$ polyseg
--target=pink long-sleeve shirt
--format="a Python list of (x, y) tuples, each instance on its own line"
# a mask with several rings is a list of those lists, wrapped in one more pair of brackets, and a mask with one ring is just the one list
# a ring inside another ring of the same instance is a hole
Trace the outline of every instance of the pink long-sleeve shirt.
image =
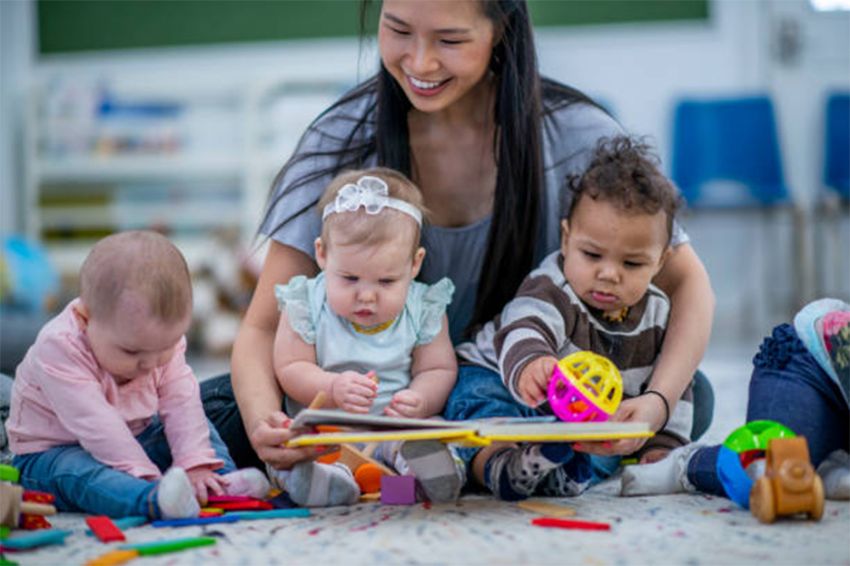
[(201, 404), (197, 380), (185, 360), (186, 341), (183, 337), (170, 362), (120, 386), (111, 375), (100, 367), (92, 352), (88, 339), (71, 309), (80, 299), (75, 299), (55, 318), (46, 324), (16, 371), (9, 417), (6, 426), (12, 452), (18, 454), (41, 452), (59, 445), (79, 444), (96, 459), (111, 467), (143, 479), (157, 479), (162, 475), (135, 438), (149, 425), (153, 416), (158, 414), (162, 422), (175, 466), (190, 469), (198, 466), (221, 467), (224, 463), (216, 457), (210, 443), (208, 424)]

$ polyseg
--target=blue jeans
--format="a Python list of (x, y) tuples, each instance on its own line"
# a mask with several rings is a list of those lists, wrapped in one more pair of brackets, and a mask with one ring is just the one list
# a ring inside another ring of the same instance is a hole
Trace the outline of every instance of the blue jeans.
[[(850, 412), (839, 387), (824, 371), (799, 339), (791, 325), (783, 324), (776, 327), (770, 336), (765, 339), (753, 361), (754, 367), (749, 387), (747, 422), (758, 420), (772, 420), (780, 423), (806, 438), (812, 462), (816, 468), (832, 451), (839, 449), (850, 450)], [(699, 491), (725, 496), (725, 491), (719, 481), (716, 470), (719, 447), (715, 446), (698, 450), (690, 460), (688, 468), (688, 479)]]
[[(73, 511), (113, 517), (140, 515), (155, 519), (160, 518), (160, 511), (156, 499), (158, 482), (141, 479), (110, 467), (97, 460), (78, 444), (55, 447), (42, 452), (14, 456), (13, 465), (20, 470), (20, 484), (27, 489), (49, 492), (55, 496), (55, 506), (62, 511)], [(172, 458), (162, 422), (155, 416), (150, 425), (135, 438), (149, 458), (163, 472), (171, 466)], [(221, 475), (236, 470), (225, 445), (210, 422), (210, 441), (217, 457), (224, 461), (224, 466), (216, 471)]]
[[(542, 416), (542, 412), (517, 402), (504, 385), (499, 374), (489, 369), (473, 365), (460, 365), (457, 382), (447, 402), (443, 416), (448, 420), (461, 420), (497, 417), (527, 418)], [(586, 454), (576, 453), (571, 462), (575, 467), (578, 458), (587, 459), (591, 462), (593, 469), (592, 483), (596, 483), (609, 475), (606, 470), (619, 464), (619, 458), (614, 462), (609, 458), (603, 458), (596, 462), (596, 458)], [(457, 447), (457, 453), (466, 464), (471, 477), (471, 462), (480, 449), (479, 447)]]

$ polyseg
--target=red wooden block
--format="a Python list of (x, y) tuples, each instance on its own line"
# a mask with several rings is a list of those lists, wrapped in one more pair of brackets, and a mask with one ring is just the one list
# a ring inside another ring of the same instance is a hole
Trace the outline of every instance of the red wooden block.
[(115, 541), (126, 541), (124, 533), (106, 516), (91, 516), (86, 518), (86, 522), (94, 535), (100, 540), (105, 543)]
[(25, 490), (22, 496), (22, 500), (26, 502), (42, 503), (47, 504), (53, 504), (55, 499), (53, 495), (49, 493), (32, 490)]
[(249, 500), (251, 501), (235, 502), (217, 502), (213, 505), (217, 508), (227, 511), (260, 510), (269, 510), (274, 509), (274, 506), (270, 503), (260, 500)]
[(20, 514), (19, 528), (26, 530), (31, 530), (48, 529), (52, 528), (51, 523), (43, 516), (31, 514)]

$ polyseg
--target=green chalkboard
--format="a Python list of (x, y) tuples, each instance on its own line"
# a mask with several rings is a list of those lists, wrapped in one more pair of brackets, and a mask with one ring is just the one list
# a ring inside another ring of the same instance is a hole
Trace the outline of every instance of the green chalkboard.
[[(39, 51), (42, 55), (61, 53), (154, 47), (167, 47), (325, 37), (353, 36), (359, 34), (359, 3), (355, 0), (37, 0)], [(563, 26), (596, 24), (614, 22), (638, 22), (684, 20), (705, 20), (708, 16), (708, 0), (529, 0), (535, 26)]]

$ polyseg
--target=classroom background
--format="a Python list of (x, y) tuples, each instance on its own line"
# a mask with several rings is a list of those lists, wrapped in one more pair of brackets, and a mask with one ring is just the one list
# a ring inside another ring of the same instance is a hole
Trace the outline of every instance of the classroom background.
[[(155, 227), (172, 237), (188, 257), (195, 281), (196, 304), (192, 343), (200, 364), (213, 359), (210, 371), (227, 367), (226, 359), (263, 255), (253, 238), (271, 181), (310, 121), (340, 94), (375, 71), (378, 58), (373, 38), (358, 40), (358, 3), (351, 1), (86, 1), (1, 0), (0, 9), (0, 228), (3, 244), (0, 278), (0, 357), (5, 373), (13, 373), (14, 361), (48, 315), (76, 293), (76, 271), (93, 241), (115, 230)], [(850, 214), (848, 210), (848, 144), (850, 93), (850, 13), (842, 0), (691, 0), (685, 1), (531, 0), (541, 72), (580, 89), (597, 99), (632, 133), (650, 136), (667, 171), (684, 191), (689, 207), (682, 220), (709, 271), (717, 297), (716, 319), (709, 355), (718, 360), (731, 351), (746, 363), (765, 333), (814, 297), (831, 296), (850, 300)]]

